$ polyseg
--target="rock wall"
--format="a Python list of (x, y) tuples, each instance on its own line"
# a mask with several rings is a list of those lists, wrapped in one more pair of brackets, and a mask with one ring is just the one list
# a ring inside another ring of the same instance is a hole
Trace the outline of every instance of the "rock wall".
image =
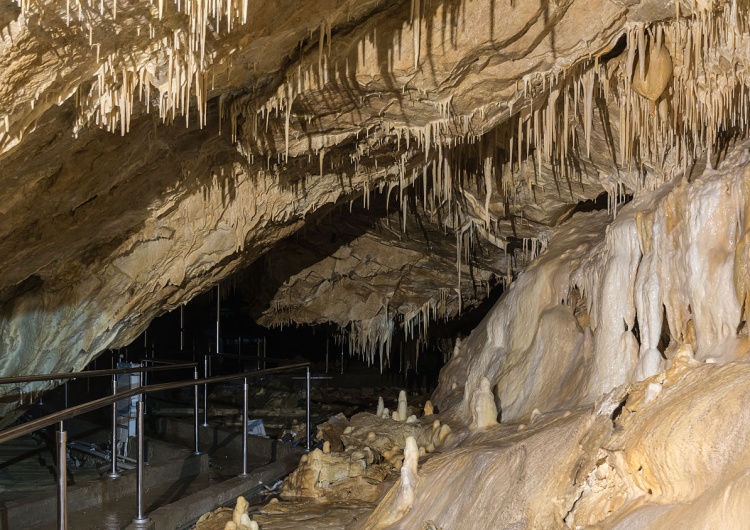
[[(273, 174), (246, 175), (242, 166), (230, 163), (226, 168), (216, 170), (211, 179), (185, 187), (151, 205), (153, 218), (107, 249), (107, 260), (75, 261), (58, 264), (52, 279), (41, 273), (23, 294), (3, 304), (0, 332), (4, 355), (0, 361), (0, 373), (5, 374), (56, 372), (83, 368), (100, 350), (131, 342), (155, 316), (174, 308), (258, 257), (278, 240), (298, 229), (305, 214), (350, 192), (363, 184), (355, 180), (342, 188), (333, 174), (319, 179), (301, 196), (292, 188), (280, 186)], [(44, 387), (28, 384), (21, 392), (31, 392)], [(58, 278), (66, 278), (68, 282), (60, 286)]]

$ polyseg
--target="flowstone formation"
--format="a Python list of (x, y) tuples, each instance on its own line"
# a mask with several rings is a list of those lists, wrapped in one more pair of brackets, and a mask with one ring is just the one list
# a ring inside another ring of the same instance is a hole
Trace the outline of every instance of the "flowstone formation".
[(504, 421), (527, 418), (535, 408), (543, 412), (566, 406), (592, 403), (616, 386), (653, 376), (663, 369), (681, 345), (690, 344), (699, 361), (728, 362), (742, 358), (748, 347), (745, 319), (747, 294), (746, 231), (750, 144), (742, 143), (732, 149), (719, 170), (706, 169), (702, 174), (665, 185), (657, 192), (636, 198), (619, 212), (617, 219), (611, 222), (604, 213), (578, 214), (560, 228), (546, 253), (521, 274), (483, 323), (458, 349), (441, 374), (441, 383), (433, 398), (442, 411), (465, 417), (472, 408), (473, 395), (486, 377), (501, 407)]

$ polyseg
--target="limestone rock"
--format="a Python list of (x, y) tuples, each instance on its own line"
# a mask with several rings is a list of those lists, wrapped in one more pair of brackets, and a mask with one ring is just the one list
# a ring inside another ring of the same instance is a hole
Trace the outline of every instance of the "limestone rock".
[(353, 454), (333, 453), (326, 454), (316, 448), (302, 459), (297, 470), (293, 472), (284, 484), (281, 495), (286, 498), (295, 497), (321, 497), (326, 495), (326, 489), (343, 480), (363, 476), (367, 465), (363, 454), (358, 458)]
[[(594, 168), (609, 172), (614, 166), (606, 148), (610, 133), (588, 127), (597, 111), (587, 112), (586, 130), (596, 147), (586, 170), (575, 175), (578, 184), (561, 193), (552, 163), (539, 165), (532, 194), (531, 181), (515, 186), (532, 166), (528, 148), (507, 172), (495, 157), (479, 161), (470, 186), (454, 185), (460, 145), (477, 145), (506, 135), (494, 131), (530, 117), (517, 115), (551, 85), (546, 80), (564, 70), (590, 69), (590, 58), (607, 52), (634, 20), (668, 20), (673, 9), (654, 0), (625, 5), (607, 0), (575, 1), (554, 7), (542, 18), (533, 2), (497, 10), (491, 2), (462, 2), (459, 10), (419, 4), (412, 38), (402, 38), (416, 17), (408, 3), (388, 1), (246, 3), (247, 9), (216, 5), (226, 18), (205, 17), (168, 2), (164, 11), (136, 1), (117, 2), (116, 13), (83, 3), (74, 15), (43, 0), (5, 10), (0, 48), (0, 233), (2, 375), (81, 369), (102, 350), (128, 345), (155, 317), (177, 307), (265, 255), (271, 247), (308, 224), (313, 229), (328, 205), (366, 203), (382, 189), (381, 200), (388, 208), (395, 189), (408, 237), (401, 237), (389, 218), (368, 227), (350, 260), (341, 248), (339, 276), (309, 283), (321, 288), (317, 299), (302, 281), (298, 287), (311, 311), (281, 305), (293, 282), (271, 297), (269, 320), (285, 324), (284, 316), (312, 322), (340, 292), (359, 302), (330, 306), (337, 322), (356, 312), (357, 342), (367, 349), (376, 337), (380, 346), (397, 313), (411, 326), (432, 311), (452, 316), (505, 275), (506, 262), (525, 264), (547, 243), (551, 227), (578, 202), (595, 198), (612, 184), (600, 181)], [(478, 237), (501, 252), (500, 260), (476, 252), (471, 263), (457, 263), (461, 279), (449, 275), (469, 241)], [(386, 277), (379, 295), (357, 279), (356, 271)], [(508, 247), (509, 238), (535, 239), (533, 250)], [(31, 393), (50, 385), (32, 384), (22, 390)], [(411, 237), (424, 229), (430, 242)], [(349, 51), (358, 49), (361, 56), (353, 63)], [(382, 293), (392, 297), (389, 314)], [(445, 35), (459, 35), (449, 47)], [(495, 183), (491, 175), (508, 175)]]
[(227, 508), (221, 508), (203, 515), (196, 523), (196, 530), (260, 530), (258, 524), (250, 518), (247, 512), (249, 504), (243, 496), (238, 496), (234, 510)]

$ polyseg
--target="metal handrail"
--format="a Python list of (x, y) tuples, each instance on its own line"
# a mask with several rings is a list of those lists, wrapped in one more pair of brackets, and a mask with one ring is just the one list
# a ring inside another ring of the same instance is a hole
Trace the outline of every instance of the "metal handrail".
[(0, 379), (0, 384), (14, 384), (30, 382), (61, 380), (70, 380), (120, 374), (140, 372), (153, 372), (195, 367), (199, 364), (191, 361), (190, 363), (174, 364), (168, 366), (148, 367), (136, 367), (112, 369), (92, 370), (88, 371), (44, 374), (35, 374), (24, 376), (5, 377)]
[(111, 404), (126, 398), (145, 393), (170, 390), (191, 386), (213, 383), (223, 382), (250, 377), (300, 369), (308, 367), (309, 363), (305, 362), (281, 367), (243, 372), (227, 375), (216, 376), (200, 379), (195, 379), (138, 387), (94, 400), (49, 414), (43, 417), (0, 431), (0, 443), (4, 443), (43, 428)]
[[(189, 386), (194, 386), (194, 419), (195, 427), (194, 436), (195, 448), (194, 455), (200, 455), (198, 431), (198, 391), (200, 384), (207, 388), (207, 384), (243, 379), (243, 395), (242, 470), (241, 477), (247, 477), (248, 417), (248, 378), (258, 376), (305, 368), (306, 374), (306, 451), (310, 450), (311, 411), (310, 406), (310, 363), (304, 362), (273, 368), (210, 377), (198, 378), (198, 363), (147, 368), (140, 367), (83, 372), (77, 373), (24, 376), (33, 380), (56, 380), (58, 375), (64, 375), (66, 379), (73, 379), (84, 374), (92, 378), (95, 372), (104, 372), (95, 375), (112, 375), (113, 394), (53, 413), (43, 417), (0, 431), (0, 444), (57, 423), (60, 427), (56, 435), (58, 475), (57, 485), (58, 493), (58, 529), (68, 530), (67, 505), (67, 485), (66, 456), (67, 434), (63, 421), (108, 405), (112, 405), (112, 469), (108, 476), (112, 479), (118, 478), (116, 448), (117, 444), (116, 403), (124, 399), (153, 392), (178, 389)], [(117, 393), (117, 373), (153, 371), (192, 366), (195, 378), (191, 380), (142, 386)], [(144, 422), (145, 401), (139, 400), (137, 404), (137, 472), (136, 485), (137, 513), (132, 522), (143, 524), (150, 520), (143, 510)], [(4, 378), (17, 381), (22, 378)], [(204, 418), (206, 411), (206, 405), (204, 405)]]

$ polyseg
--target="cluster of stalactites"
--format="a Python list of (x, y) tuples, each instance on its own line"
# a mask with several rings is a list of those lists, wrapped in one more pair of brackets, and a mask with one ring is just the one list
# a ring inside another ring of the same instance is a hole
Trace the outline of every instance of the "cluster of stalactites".
[[(233, 27), (248, 23), (248, 0), (174, 0), (172, 10), (161, 0), (144, 3), (120, 4), (120, 18), (118, 22), (118, 3), (110, 0), (67, 0), (64, 13), (61, 6), (28, 0), (17, 0), (26, 19), (29, 12), (59, 11), (68, 26), (78, 25), (87, 32), (93, 60), (98, 67), (93, 80), (81, 84), (72, 93), (80, 113), (73, 128), (76, 134), (85, 126), (96, 125), (113, 132), (119, 130), (122, 135), (129, 131), (135, 102), (143, 102), (147, 113), (155, 106), (162, 121), (173, 121), (177, 115), (185, 115), (186, 125), (190, 125), (190, 99), (195, 96), (199, 127), (205, 126), (210, 73), (213, 56), (206, 51), (207, 34), (233, 31)], [(134, 31), (143, 45), (126, 52), (120, 49), (102, 53), (107, 46), (107, 33), (119, 23), (122, 28), (118, 31)], [(187, 17), (185, 26), (171, 30), (161, 23), (163, 18), (176, 13)], [(4, 134), (10, 134), (10, 124), (6, 115)], [(152, 99), (152, 90), (156, 97)]]
[[(207, 32), (209, 28), (218, 33), (222, 31), (222, 20), (228, 33), (233, 25), (246, 24), (248, 17), (248, 0), (172, 0), (176, 11), (185, 14), (189, 20), (187, 31), (188, 48), (200, 56), (200, 67), (204, 68), (205, 47)], [(96, 21), (106, 17), (114, 21), (118, 18), (118, 2), (113, 0), (66, 0), (65, 17), (66, 24), (76, 23), (82, 25), (88, 32), (90, 46), (95, 42)], [(148, 22), (149, 38), (154, 39), (154, 24), (164, 18), (167, 9), (164, 0), (150, 0), (148, 10), (151, 16)], [(25, 16), (32, 11), (41, 13), (47, 10), (58, 11), (56, 3), (51, 7), (44, 2), (31, 0), (16, 0)]]
[[(524, 78), (520, 101), (509, 105), (510, 118), (492, 130), (479, 136), (470, 127), (472, 116), (453, 116), (451, 97), (434, 102), (441, 116), (423, 127), (398, 127), (384, 121), (382, 131), (395, 137), (399, 151), (404, 143), (408, 152), (413, 146), (425, 154), (421, 170), (432, 175), (430, 191), (441, 203), (453, 204), (452, 196), (464, 193), (467, 171), (456, 164), (457, 153), (463, 153), (465, 144), (474, 146), (479, 163), (468, 173), (484, 192), (484, 228), (491, 225), (490, 205), (494, 191), (510, 205), (531, 195), (546, 164), (556, 174), (572, 180), (580, 176), (580, 166), (574, 160), (583, 156), (590, 159), (593, 133), (603, 118), (595, 119), (595, 108), (612, 104), (619, 107), (618, 137), (611, 153), (615, 171), (602, 182), (610, 197), (610, 210), (614, 213), (626, 194), (656, 187), (675, 172), (682, 171), (706, 150), (711, 151), (722, 135), (746, 136), (750, 99), (745, 78), (750, 61), (743, 53), (749, 41), (747, 15), (735, 2), (725, 4), (722, 10), (698, 9), (688, 16), (653, 25), (633, 24), (626, 29), (627, 51), (622, 57), (600, 62), (598, 56), (567, 69)], [(427, 180), (423, 178), (424, 203), (428, 205)], [(411, 171), (420, 171), (418, 163), (411, 161)], [(657, 171), (643, 171), (644, 164)], [(505, 156), (496, 156), (499, 148)], [(540, 92), (548, 97), (539, 99)]]
[[(614, 213), (628, 191), (652, 190), (673, 172), (682, 171), (697, 157), (714, 146), (722, 134), (746, 135), (749, 96), (745, 83), (745, 72), (750, 60), (739, 52), (748, 41), (746, 14), (733, 2), (719, 11), (700, 9), (685, 18), (678, 15), (674, 21), (650, 26), (635, 24), (627, 29), (627, 52), (621, 57), (602, 63), (596, 58), (563, 72), (542, 76), (541, 83), (532, 78), (524, 79), (524, 95), (530, 101), (538, 100), (535, 93), (540, 88), (549, 94), (540, 106), (530, 105), (513, 114), (513, 118), (474, 143), (481, 165), (474, 170), (474, 181), (484, 183), (485, 213), (484, 223), (477, 223), (477, 216), (463, 213), (452, 217), (451, 227), (457, 238), (458, 293), (460, 297), (461, 263), (478, 226), (485, 230), (493, 225), (489, 207), (494, 184), (502, 174), (500, 193), (513, 199), (520, 182), (531, 190), (542, 171), (542, 163), (556, 166), (559, 174), (573, 176), (573, 154), (583, 152), (590, 158), (593, 130), (600, 125), (594, 120), (596, 103), (619, 106), (619, 137), (614, 162), (618, 171), (602, 182), (610, 196), (609, 209)], [(407, 151), (411, 146), (410, 138), (414, 136), (426, 159), (422, 166), (423, 202), (426, 212), (431, 202), (430, 195), (450, 208), (452, 195), (464, 193), (465, 169), (456, 166), (455, 148), (448, 147), (442, 133), (448, 131), (450, 100), (441, 109), (441, 122), (428, 126), (421, 135), (401, 129), (397, 131), (398, 147), (404, 137)], [(418, 165), (410, 161), (411, 169), (403, 158), (396, 163), (400, 186), (419, 186)], [(523, 253), (530, 260), (544, 249), (545, 241), (534, 241), (525, 239)], [(504, 161), (481, 153), (483, 142), (489, 146), (504, 145), (507, 155)], [(645, 172), (638, 168), (646, 163), (660, 171)]]
[[(571, 163), (577, 151), (591, 157), (592, 132), (600, 124), (594, 118), (596, 106), (615, 104), (619, 109), (617, 157), (613, 151), (614, 175), (608, 175), (606, 188), (614, 198), (610, 207), (614, 210), (627, 185), (631, 192), (657, 187), (675, 172), (682, 171), (707, 150), (711, 151), (723, 135), (746, 136), (749, 96), (746, 84), (746, 74), (750, 61), (744, 52), (750, 37), (747, 33), (747, 13), (738, 9), (736, 1), (725, 5), (721, 11), (697, 10), (688, 17), (652, 25), (634, 24), (626, 29), (627, 49), (624, 55), (601, 64), (597, 57), (565, 72), (556, 72), (524, 79), (523, 100), (532, 101), (497, 129), (505, 133), (508, 156), (502, 190), (511, 195), (516, 189), (516, 174), (531, 188), (544, 163), (549, 164), (564, 176), (573, 177), (575, 165)], [(539, 90), (548, 94), (535, 106)], [(657, 169), (648, 173), (640, 170), (644, 164)], [(583, 134), (579, 137), (575, 124), (580, 124)], [(535, 172), (529, 164), (532, 159), (538, 166)]]
[(450, 288), (440, 288), (438, 301), (431, 298), (422, 305), (413, 311), (404, 315), (403, 319), (404, 323), (404, 331), (406, 340), (416, 339), (424, 339), (427, 335), (430, 320), (447, 319), (450, 314), (449, 303)]
[[(115, 54), (107, 57), (98, 68), (95, 79), (87, 91), (82, 85), (75, 94), (75, 102), (80, 111), (74, 130), (75, 134), (84, 127), (94, 124), (115, 133), (119, 128), (121, 136), (129, 132), (135, 103), (143, 103), (147, 112), (151, 111), (152, 104), (157, 108), (159, 117), (164, 122), (173, 122), (178, 115), (184, 115), (186, 126), (190, 125), (190, 100), (194, 94), (198, 114), (198, 124), (201, 128), (206, 124), (207, 96), (209, 89), (208, 73), (199, 67), (195, 54), (180, 45), (154, 47), (154, 55), (166, 55), (164, 64), (155, 67), (144, 53), (144, 62), (134, 65)], [(175, 33), (173, 43), (178, 42), (181, 37)], [(156, 94), (155, 103), (152, 99), (152, 91)]]
[(390, 357), (394, 327), (393, 320), (386, 307), (384, 312), (370, 319), (359, 321), (351, 322), (346, 333), (350, 353), (358, 353), (372, 366), (377, 360), (381, 373), (388, 362)]
[[(657, 164), (671, 154), (673, 170), (683, 170), (706, 150), (712, 150), (722, 134), (745, 136), (747, 132), (747, 109), (750, 102), (745, 77), (749, 59), (740, 49), (748, 39), (746, 13), (737, 11), (736, 1), (717, 14), (711, 11), (700, 11), (687, 18), (648, 27), (638, 24), (628, 29), (628, 52), (615, 83), (620, 116), (619, 152), (621, 164), (652, 162)], [(661, 182), (644, 182), (651, 190)]]

